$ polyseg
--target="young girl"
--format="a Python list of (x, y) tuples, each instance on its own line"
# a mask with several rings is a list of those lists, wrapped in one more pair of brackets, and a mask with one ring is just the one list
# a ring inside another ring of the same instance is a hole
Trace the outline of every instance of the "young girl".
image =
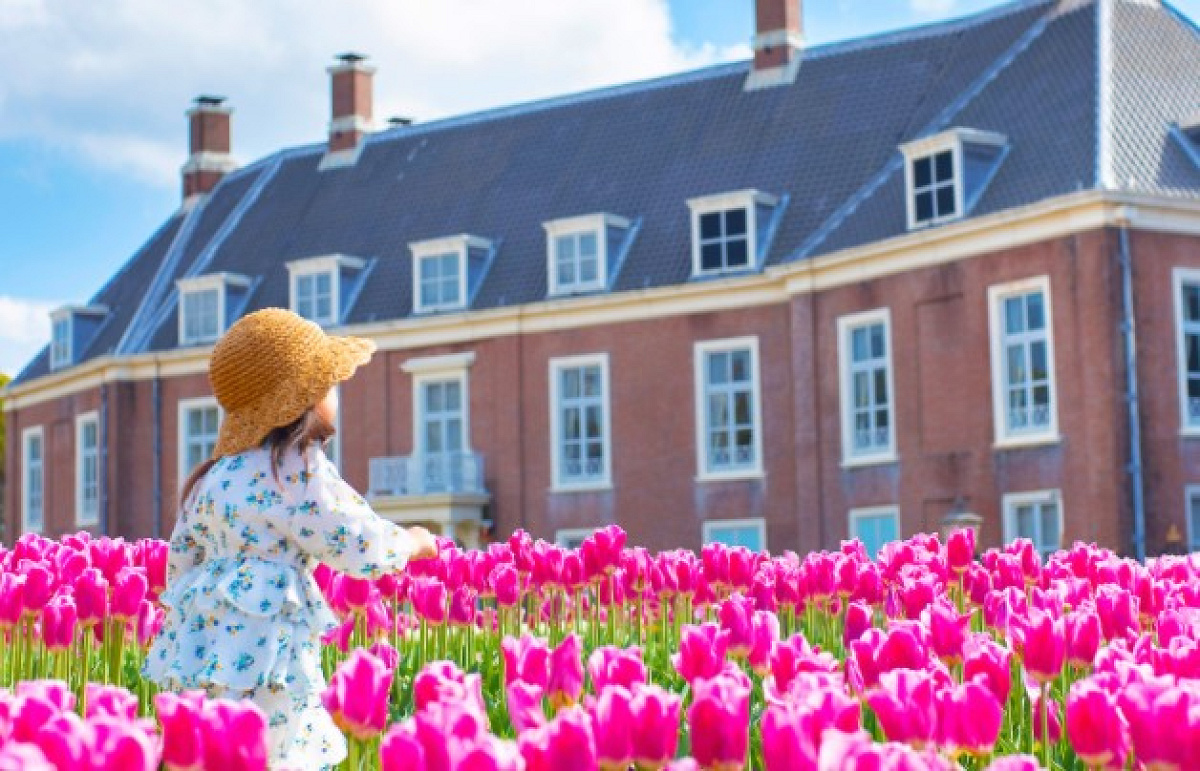
[(333, 432), (338, 407), (334, 387), (370, 359), (375, 345), (368, 340), (327, 336), (319, 326), (281, 308), (251, 313), (234, 324), (214, 348), (209, 367), (210, 383), (224, 414), (213, 456), (196, 467), (183, 487), (180, 516), (171, 537), (167, 587), (161, 598), (168, 614), (145, 665), (145, 674), (166, 690), (202, 689), (213, 697), (253, 699), (268, 718), (271, 768), (309, 769), (335, 765), (346, 756), (345, 741), (319, 700), (325, 684), (320, 662), (320, 636), (337, 624), (311, 574), (318, 562), (365, 579), (402, 569), (408, 560), (436, 556), (436, 543), (424, 528), (403, 529), (379, 517), (341, 477), (321, 448)]

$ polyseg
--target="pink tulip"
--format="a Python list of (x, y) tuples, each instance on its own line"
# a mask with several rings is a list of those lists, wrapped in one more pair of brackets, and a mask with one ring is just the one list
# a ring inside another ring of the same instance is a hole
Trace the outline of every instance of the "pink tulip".
[(1134, 751), (1138, 761), (1147, 767), (1161, 771), (1169, 769), (1181, 770), (1193, 765), (1200, 756), (1195, 754), (1200, 742), (1196, 734), (1200, 731), (1200, 700), (1195, 693), (1175, 685), (1167, 679), (1160, 681), (1134, 682), (1122, 689), (1117, 696), (1121, 711), (1128, 723)]
[(120, 687), (89, 682), (86, 686), (86, 718), (90, 720), (99, 717), (107, 717), (132, 723), (138, 719), (138, 698), (127, 690)]
[(415, 725), (410, 722), (394, 724), (384, 736), (380, 746), (380, 761), (382, 771), (427, 771), (424, 749), (417, 736)]
[(204, 732), (202, 716), (202, 705), (200, 696), (181, 696), (165, 691), (155, 697), (156, 714), (162, 727), (162, 759), (167, 771), (200, 771), (203, 767), (204, 754), (203, 743)]
[(507, 685), (519, 680), (544, 688), (548, 685), (550, 674), (550, 651), (545, 642), (529, 634), (525, 634), (520, 638), (505, 637), (502, 641), (501, 648), (505, 666), (505, 684)]
[(114, 618), (124, 621), (132, 621), (137, 617), (140, 604), (147, 594), (148, 590), (148, 583), (144, 574), (135, 568), (122, 568), (118, 575), (112, 588), (111, 613)]
[(975, 530), (970, 527), (951, 531), (946, 544), (946, 559), (948, 566), (959, 578), (974, 561), (975, 547)]
[(1102, 629), (1105, 639), (1110, 641), (1126, 637), (1139, 631), (1139, 600), (1132, 593), (1112, 585), (1105, 585), (1098, 588), (1096, 595), (1096, 609), (1100, 618)]
[(135, 562), (144, 569), (148, 582), (150, 594), (155, 600), (165, 588), (169, 547), (167, 542), (156, 539), (141, 539), (134, 546)]
[(739, 594), (735, 594), (719, 606), (718, 615), (721, 627), (728, 634), (728, 653), (732, 658), (737, 659), (745, 658), (748, 654), (752, 645), (754, 604), (752, 600)]
[(571, 633), (551, 652), (550, 673), (546, 688), (548, 700), (557, 708), (577, 703), (583, 691), (584, 671), (581, 659), (582, 650), (578, 636)]
[(143, 728), (127, 721), (106, 717), (89, 721), (95, 732), (95, 742), (93, 746), (92, 759), (97, 767), (135, 771), (155, 771), (159, 764), (159, 756), (153, 741)]
[(868, 694), (867, 702), (875, 713), (888, 740), (911, 744), (919, 748), (933, 739), (937, 725), (937, 694), (933, 680), (927, 673), (906, 669), (887, 671), (880, 675), (880, 689)]
[(497, 565), (490, 574), (489, 582), (500, 607), (507, 608), (515, 606), (519, 600), (519, 574), (513, 565), (505, 563)]
[(104, 621), (108, 614), (108, 582), (97, 568), (89, 568), (84, 570), (74, 583), (73, 592), (78, 612), (78, 620), (80, 624), (87, 626)]
[(1065, 615), (1066, 655), (1067, 661), (1072, 665), (1078, 667), (1090, 667), (1101, 645), (1101, 626), (1099, 616), (1089, 609), (1082, 609)]
[(400, 659), (400, 655), (396, 648), (386, 641), (380, 640), (371, 645), (369, 649), (370, 653), (382, 661), (389, 670), (395, 670), (399, 663)]
[(630, 706), (632, 717), (632, 744), (633, 756), (640, 768), (648, 769), (659, 768), (675, 757), (681, 706), (681, 698), (654, 685), (641, 685), (635, 689)]
[(765, 611), (756, 611), (752, 618), (752, 627), (751, 646), (747, 656), (747, 661), (752, 670), (761, 677), (771, 670), (771, 659), (772, 651), (780, 635), (780, 629), (778, 617), (773, 613)]
[(771, 680), (771, 688), (778, 693), (786, 692), (797, 675), (803, 672), (835, 672), (838, 668), (838, 662), (832, 655), (812, 648), (800, 632), (787, 640), (776, 643), (773, 647), (770, 664)]
[(77, 612), (75, 604), (70, 595), (58, 595), (43, 607), (41, 615), (41, 630), (42, 640), (47, 649), (53, 652), (60, 652), (69, 649), (73, 644), (77, 619)]
[(23, 560), (19, 567), (24, 575), (25, 583), (22, 598), (24, 604), (23, 611), (24, 615), (31, 616), (38, 615), (54, 594), (56, 582), (53, 573), (43, 564)]
[(1023, 653), (1025, 670), (1039, 683), (1048, 683), (1058, 678), (1062, 671), (1065, 658), (1066, 647), (1065, 632), (1063, 620), (1036, 610), (1031, 610), (1029, 620), (1025, 625), (1023, 636)]
[(853, 642), (861, 637), (865, 631), (873, 626), (874, 612), (869, 605), (861, 601), (853, 601), (847, 605), (844, 617), (843, 636), (843, 644), (848, 647)]
[(136, 633), (139, 646), (143, 648), (148, 648), (153, 639), (160, 632), (165, 619), (165, 611), (156, 603), (145, 598), (141, 603), (136, 621)]
[(631, 691), (635, 685), (646, 683), (647, 679), (647, 671), (642, 659), (641, 647), (621, 648), (613, 646), (602, 646), (593, 651), (587, 662), (587, 670), (590, 677), (593, 690), (598, 694), (611, 685), (619, 685)]
[(598, 762), (601, 769), (608, 771), (626, 771), (633, 759), (632, 737), (633, 719), (631, 708), (632, 695), (626, 688), (619, 686), (612, 686), (605, 689), (592, 702), (588, 711), (591, 718)]
[(1010, 755), (996, 759), (987, 767), (985, 771), (1041, 771), (1042, 767), (1040, 761), (1035, 757), (1028, 755)]
[(1073, 685), (1067, 698), (1066, 713), (1066, 727), (1068, 739), (1077, 754), (1090, 768), (1119, 768), (1124, 766), (1128, 748), (1128, 726), (1121, 714), (1113, 697), (1090, 680), (1082, 680)]
[(671, 657), (672, 664), (676, 670), (689, 683), (701, 678), (706, 679), (714, 677), (722, 671), (725, 661), (725, 655), (728, 644), (728, 633), (711, 623), (706, 623), (698, 626), (689, 625), (682, 627), (679, 651)]
[(202, 769), (236, 769), (240, 771), (266, 771), (268, 756), (268, 736), (266, 719), (262, 712), (253, 702), (247, 701), (236, 702), (223, 699), (208, 701), (204, 707), (203, 734), (204, 755)]
[(818, 749), (813, 743), (811, 735), (803, 727), (803, 712), (791, 703), (769, 705), (763, 714), (761, 726), (763, 758), (765, 771), (816, 771)]
[(936, 655), (947, 663), (956, 663), (962, 660), (964, 643), (969, 629), (972, 613), (960, 614), (947, 602), (935, 602), (928, 607), (922, 617), (928, 627), (933, 650)]
[(519, 733), (545, 725), (546, 719), (542, 704), (544, 692), (542, 687), (527, 681), (517, 680), (507, 686), (506, 691), (508, 712), (510, 721)]
[(477, 673), (465, 674), (452, 662), (448, 661), (429, 663), (413, 680), (413, 702), (418, 712), (435, 703), (453, 703), (478, 713), (487, 714), (483, 698), (481, 675)]
[(1001, 704), (1006, 703), (1011, 689), (1011, 665), (1012, 651), (995, 642), (986, 633), (969, 637), (964, 645), (964, 662), (963, 677), (964, 681), (977, 680), (987, 687)]
[(744, 767), (749, 739), (750, 689), (747, 682), (726, 674), (710, 679), (701, 679), (693, 682), (694, 700), (688, 711), (688, 720), (692, 741), (692, 754), (703, 768), (736, 771)]
[(416, 614), (428, 623), (439, 625), (446, 622), (448, 610), (447, 605), (447, 589), (445, 584), (438, 580), (427, 578), (420, 578), (413, 582), (411, 593), (411, 598)]
[(579, 707), (569, 707), (560, 711), (557, 716), (543, 727), (525, 732), (518, 739), (519, 748), (526, 765), (526, 771), (597, 771), (598, 765), (596, 745), (588, 716)]
[(0, 627), (10, 628), (17, 624), (21, 617), (24, 606), (24, 596), (26, 580), (25, 576), (6, 572), (0, 572)]
[(326, 632), (321, 638), (322, 644), (335, 646), (341, 653), (348, 653), (350, 648), (350, 639), (355, 629), (356, 622), (354, 617), (347, 617), (342, 623)]
[(477, 599), (477, 594), (471, 587), (463, 585), (455, 589), (451, 597), (448, 618), (450, 624), (459, 627), (468, 626), (474, 623)]
[(941, 692), (937, 695), (938, 718), (938, 744), (943, 747), (952, 748), (979, 756), (990, 754), (999, 736), (1003, 715), (1002, 706), (993, 693), (984, 686), (975, 682), (967, 682)]
[(337, 669), (322, 696), (322, 702), (340, 728), (359, 740), (368, 740), (379, 734), (386, 725), (389, 694), (393, 677), (393, 673), (382, 660), (362, 649), (356, 649)]

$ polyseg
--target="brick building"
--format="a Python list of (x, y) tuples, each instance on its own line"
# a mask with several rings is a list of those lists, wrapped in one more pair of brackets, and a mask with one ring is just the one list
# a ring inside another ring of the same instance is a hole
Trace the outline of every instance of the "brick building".
[(200, 97), (191, 110), (183, 205), (88, 303), (55, 312), (53, 341), (8, 388), (8, 532), (89, 530), (131, 536), (169, 534), (181, 477), (211, 450), (220, 416), (204, 375), (213, 340), (239, 315), (264, 306), (290, 307), (338, 332), (374, 338), (380, 353), (342, 388), (337, 463), (384, 515), (429, 524), (469, 543), (521, 527), (568, 544), (596, 526), (616, 521), (647, 547), (692, 546), (713, 538), (777, 550), (832, 547), (851, 534), (870, 543), (977, 517), (986, 546), (1026, 534), (1047, 550), (1081, 539), (1148, 554), (1200, 545), (1200, 31), (1158, 0), (1022, 0), (973, 17), (849, 42), (805, 47), (798, 0), (759, 0), (753, 61), (449, 119), (374, 129), (371, 65), (348, 54), (331, 66), (332, 114), (327, 142), (280, 151), (240, 169), (230, 162), (230, 109), (218, 98)]

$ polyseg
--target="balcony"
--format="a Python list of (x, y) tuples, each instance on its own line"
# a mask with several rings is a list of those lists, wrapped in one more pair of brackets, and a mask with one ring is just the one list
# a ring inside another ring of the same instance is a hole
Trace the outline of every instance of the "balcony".
[(491, 500), (484, 481), (484, 458), (477, 453), (459, 452), (440, 455), (422, 455), (371, 458), (369, 465), (369, 497), (373, 508), (382, 516), (402, 524), (418, 524), (429, 528), (432, 532), (454, 538), (468, 548), (478, 544), (481, 532), (488, 524), (484, 517), (484, 509)]

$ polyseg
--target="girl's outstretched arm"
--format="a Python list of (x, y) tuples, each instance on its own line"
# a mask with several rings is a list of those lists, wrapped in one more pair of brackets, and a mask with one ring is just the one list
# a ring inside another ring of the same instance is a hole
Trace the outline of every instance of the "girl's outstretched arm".
[(342, 479), (333, 465), (321, 451), (310, 454), (309, 472), (292, 471), (283, 478), (292, 501), (298, 501), (288, 508), (288, 528), (293, 539), (305, 553), (335, 569), (361, 578), (377, 578), (386, 573), (399, 570), (420, 551), (419, 546), (405, 529), (377, 515), (361, 495)]

